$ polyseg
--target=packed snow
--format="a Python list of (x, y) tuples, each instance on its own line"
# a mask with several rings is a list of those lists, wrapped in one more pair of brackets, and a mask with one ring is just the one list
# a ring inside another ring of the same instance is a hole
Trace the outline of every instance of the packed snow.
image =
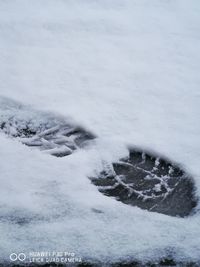
[(116, 161), (128, 153), (127, 146), (134, 145), (159, 153), (182, 165), (184, 169), (194, 177), (197, 196), (200, 196), (200, 122), (200, 74), (200, 0), (94, 0), (29, 0), (0, 0), (0, 95), (29, 105), (31, 109), (50, 111), (59, 116), (65, 117), (93, 132), (98, 137), (92, 145), (64, 158), (56, 158), (25, 146), (15, 140), (0, 134), (0, 180), (0, 261), (9, 260), (10, 253), (37, 251), (72, 251), (84, 259), (99, 260), (104, 262), (134, 259), (145, 261), (158, 259), (170, 255), (181, 261), (200, 261), (200, 214), (198, 206), (194, 215), (187, 218), (176, 218), (131, 207), (101, 194), (88, 178), (102, 168), (102, 163)]

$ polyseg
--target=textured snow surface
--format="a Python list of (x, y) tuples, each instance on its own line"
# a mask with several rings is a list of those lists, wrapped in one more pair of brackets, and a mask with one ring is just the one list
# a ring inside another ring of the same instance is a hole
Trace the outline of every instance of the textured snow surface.
[(112, 162), (127, 154), (126, 145), (134, 145), (158, 152), (181, 164), (195, 179), (198, 197), (200, 193), (200, 122), (200, 74), (200, 0), (107, 0), (74, 0), (29, 0), (0, 0), (0, 94), (32, 106), (40, 110), (50, 111), (68, 117), (92, 131), (98, 136), (95, 145), (85, 150), (80, 150), (65, 158), (55, 158), (25, 146), (0, 134), (0, 260), (8, 259), (10, 252), (49, 251), (53, 250), (62, 251), (70, 250), (85, 258), (114, 261), (123, 258), (131, 257), (144, 260), (158, 258), (174, 252), (178, 260), (200, 260), (200, 215), (198, 206), (196, 214), (186, 219), (176, 218), (149, 212), (122, 204), (114, 199), (104, 196), (92, 185), (87, 177), (101, 169), (102, 161)]

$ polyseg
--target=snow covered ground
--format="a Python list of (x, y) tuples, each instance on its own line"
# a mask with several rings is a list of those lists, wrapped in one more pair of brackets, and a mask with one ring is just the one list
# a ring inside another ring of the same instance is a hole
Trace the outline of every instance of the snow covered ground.
[[(200, 2), (196, 0), (133, 0), (29, 0), (0, 0), (0, 94), (29, 105), (40, 110), (51, 111), (73, 119), (99, 136), (94, 145), (86, 150), (80, 150), (66, 158), (55, 158), (24, 146), (0, 134), (0, 177), (1, 181), (0, 194), (0, 261), (7, 260), (11, 252), (50, 251), (73, 251), (83, 258), (91, 258), (103, 261), (133, 258), (144, 260), (151, 259), (155, 260), (173, 252), (178, 260), (192, 261), (200, 261), (200, 211), (188, 218), (182, 219), (145, 211), (138, 208), (128, 206), (102, 195), (87, 177), (101, 167), (102, 161), (114, 161), (127, 153), (127, 145), (137, 145), (160, 153), (181, 164), (194, 177), (197, 188), (197, 195), (200, 195), (200, 92), (199, 88), (200, 80)], [(12, 220), (16, 217), (27, 222), (20, 224)]]

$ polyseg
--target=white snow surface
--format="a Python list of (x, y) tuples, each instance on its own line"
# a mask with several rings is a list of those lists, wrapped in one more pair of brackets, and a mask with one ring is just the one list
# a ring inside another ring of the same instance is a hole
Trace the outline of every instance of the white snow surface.
[[(94, 174), (95, 170), (101, 169), (102, 161), (112, 162), (127, 154), (127, 145), (134, 145), (158, 152), (181, 164), (194, 177), (197, 189), (196, 194), (200, 196), (200, 75), (200, 0), (194, 0), (23, 0), (0, 0), (0, 94), (29, 105), (36, 109), (50, 111), (68, 117), (92, 131), (99, 137), (89, 149), (82, 149), (65, 158), (56, 158), (25, 146), (0, 134), (0, 260), (7, 260), (11, 252), (50, 251), (73, 251), (81, 257), (104, 261), (114, 261), (132, 258), (144, 261), (151, 259), (155, 260), (172, 252), (178, 260), (189, 261), (200, 261), (200, 213), (197, 206), (197, 213), (187, 218), (176, 218), (146, 211), (120, 203), (114, 199), (102, 195), (87, 177)], [(17, 224), (12, 221), (13, 216), (28, 220), (23, 224)]]

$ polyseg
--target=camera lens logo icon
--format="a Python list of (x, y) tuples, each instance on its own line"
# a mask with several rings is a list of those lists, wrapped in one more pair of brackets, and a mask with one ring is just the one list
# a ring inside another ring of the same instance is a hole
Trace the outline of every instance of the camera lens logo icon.
[(18, 260), (21, 261), (21, 262), (26, 260), (26, 255), (23, 253), (15, 254), (17, 253), (13, 253), (11, 254), (10, 255), (10, 260), (13, 261), (13, 262)]

